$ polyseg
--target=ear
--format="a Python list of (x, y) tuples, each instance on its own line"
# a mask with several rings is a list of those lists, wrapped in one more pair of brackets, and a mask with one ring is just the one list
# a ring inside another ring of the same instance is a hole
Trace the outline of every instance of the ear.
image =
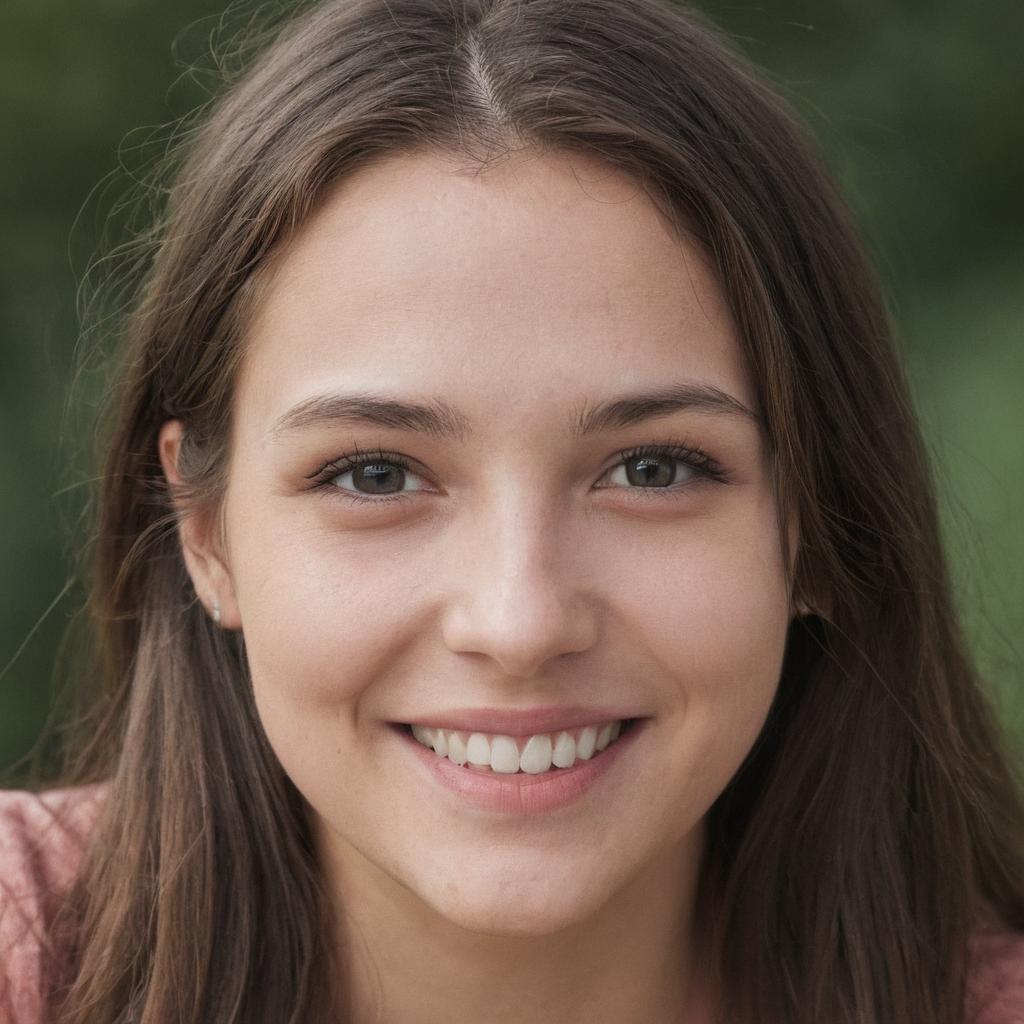
[[(239, 629), (241, 624), (233, 582), (215, 516), (209, 512), (194, 512), (186, 509), (174, 498), (178, 519), (178, 533), (185, 565), (198, 596), (212, 618), (217, 620), (216, 609), (219, 609), (219, 625), (231, 629)], [(163, 471), (172, 492), (183, 483), (178, 468), (181, 445), (185, 432), (184, 424), (179, 420), (169, 420), (162, 425), (158, 438), (158, 451)]]
[(812, 616), (832, 622), (832, 602), (827, 598), (816, 597), (813, 593), (807, 597), (796, 595), (793, 604), (793, 616), (799, 618)]
[[(812, 580), (809, 585), (801, 587), (795, 585), (791, 604), (792, 618), (801, 618), (812, 616), (831, 620), (831, 601), (820, 596), (819, 592), (823, 589), (818, 580)], [(794, 519), (789, 526), (790, 558), (790, 578), (795, 580), (796, 571), (801, 540), (799, 530)]]

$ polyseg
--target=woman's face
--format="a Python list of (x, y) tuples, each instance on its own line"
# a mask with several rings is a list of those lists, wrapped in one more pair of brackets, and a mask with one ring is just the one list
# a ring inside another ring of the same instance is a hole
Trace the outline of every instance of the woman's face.
[[(491, 933), (540, 934), (583, 920), (658, 863), (699, 855), (704, 815), (741, 764), (762, 727), (778, 682), (790, 609), (772, 487), (752, 386), (723, 296), (697, 249), (676, 239), (634, 181), (584, 156), (522, 154), (480, 173), (432, 154), (396, 156), (343, 182), (284, 254), (261, 301), (238, 384), (222, 546), (207, 551), (226, 574), (221, 582), (190, 560), (199, 591), (217, 589), (225, 626), (243, 630), (259, 714), (279, 762), (309, 803), (318, 838), (338, 873), (414, 897), (452, 923)], [(622, 719), (638, 720), (601, 752), (580, 729)], [(404, 726), (447, 727), (448, 758), (424, 746)], [(420, 414), (363, 401), (369, 399), (419, 406)], [(344, 459), (370, 453), (366, 466), (349, 468)], [(490, 756), (494, 767), (455, 763)]]

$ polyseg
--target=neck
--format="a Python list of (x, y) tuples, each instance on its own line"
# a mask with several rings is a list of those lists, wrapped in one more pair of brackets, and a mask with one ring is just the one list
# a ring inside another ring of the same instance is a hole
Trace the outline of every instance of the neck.
[(331, 945), (347, 989), (333, 1020), (364, 1024), (415, 1020), (420, 1024), (448, 1024), (451, 1020), (480, 1019), (499, 1024), (526, 1021), (544, 1024), (582, 1018), (594, 1024), (620, 1024), (624, 1020), (656, 1020), (670, 1024), (708, 1024), (712, 1020), (710, 984), (703, 965), (704, 950), (694, 932), (694, 914), (700, 861), (706, 836), (702, 823), (677, 846), (663, 853), (606, 902), (597, 913), (552, 933), (537, 935), (499, 935), (470, 931), (452, 923), (351, 849), (320, 846), (338, 921)]

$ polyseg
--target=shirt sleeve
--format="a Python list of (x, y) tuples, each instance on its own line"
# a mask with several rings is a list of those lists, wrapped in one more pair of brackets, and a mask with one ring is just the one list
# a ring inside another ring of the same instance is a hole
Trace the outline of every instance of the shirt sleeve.
[(970, 969), (968, 978), (964, 1017), (965, 1024), (1024, 1024), (1024, 933), (1007, 930), (990, 924), (978, 929), (972, 936), (970, 942)]
[(73, 881), (103, 794), (100, 785), (34, 793), (20, 790), (0, 791), (0, 1020), (7, 1024), (45, 1024), (43, 994), (53, 971), (60, 964), (65, 952), (55, 947), (48, 930), (64, 893)]

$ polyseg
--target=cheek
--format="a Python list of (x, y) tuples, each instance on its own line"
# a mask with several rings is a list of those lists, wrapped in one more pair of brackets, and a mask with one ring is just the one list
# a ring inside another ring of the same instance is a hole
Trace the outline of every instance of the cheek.
[[(283, 769), (315, 808), (332, 808), (331, 818), (341, 821), (364, 820), (358, 831), (383, 827), (384, 810), (344, 795), (372, 789), (372, 782), (389, 771), (385, 747), (371, 740), (382, 727), (391, 681), (398, 685), (405, 663), (401, 656), (416, 621), (413, 581), (419, 563), (407, 561), (394, 541), (373, 545), (298, 522), (288, 527), (268, 520), (248, 532), (249, 541), (231, 545), (239, 567), (234, 577), (256, 707), (264, 732)], [(366, 779), (352, 790), (338, 790), (338, 778)], [(382, 817), (376, 825), (358, 816)]]
[(310, 704), (338, 705), (356, 700), (372, 680), (384, 681), (395, 660), (399, 635), (408, 631), (415, 589), (409, 585), (416, 570), (410, 570), (398, 544), (363, 545), (308, 527), (293, 531), (275, 531), (272, 527), (262, 532), (260, 545), (248, 552), (240, 548), (235, 582), (249, 662), (256, 688), (272, 689), (284, 699)]
[(760, 733), (778, 686), (790, 616), (790, 605), (773, 505), (766, 500), (733, 517), (690, 524), (693, 529), (677, 532), (660, 551), (652, 551), (648, 563), (658, 567), (657, 572), (635, 575), (629, 625), (645, 657), (651, 659), (662, 684), (656, 696), (660, 703), (656, 711), (666, 729), (663, 771), (666, 784), (687, 806), (706, 807), (727, 785)]
[[(431, 625), (421, 618), (429, 613), (432, 582), (439, 582), (438, 564), (449, 564), (442, 544), (424, 544), (424, 534), (405, 532), (347, 534), (290, 508), (239, 518), (231, 525), (233, 575), (254, 681), (271, 680), (307, 700), (344, 700), (356, 697), (371, 678), (384, 681), (403, 645)], [(702, 682), (719, 690), (723, 674), (740, 681), (774, 658), (788, 623), (789, 603), (771, 502), (738, 503), (735, 514), (632, 529), (628, 543), (600, 533), (580, 538), (589, 586), (596, 584), (613, 634), (618, 625), (672, 674), (699, 688)], [(609, 633), (605, 640), (617, 645), (624, 638)]]
[[(668, 671), (691, 693), (741, 687), (763, 676), (773, 677), (773, 666), (779, 664), (789, 619), (789, 598), (773, 504), (767, 499), (738, 505), (732, 515), (693, 521), (664, 534), (661, 539), (644, 550), (642, 563), (633, 559), (631, 579), (627, 588), (628, 558), (621, 558), (621, 593), (628, 594), (636, 628)], [(641, 573), (642, 564), (651, 567)]]

